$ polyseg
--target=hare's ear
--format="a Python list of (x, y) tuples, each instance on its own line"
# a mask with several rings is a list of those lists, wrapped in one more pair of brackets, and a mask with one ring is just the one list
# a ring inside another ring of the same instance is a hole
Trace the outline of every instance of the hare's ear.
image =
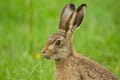
[(62, 31), (66, 32), (66, 25), (70, 17), (75, 9), (75, 8), (74, 4), (68, 3), (70, 4), (65, 5), (65, 7), (63, 9), (60, 17), (59, 30)]
[(72, 32), (78, 27), (79, 27), (83, 20), (86, 10), (87, 5), (85, 4), (80, 5), (75, 11), (74, 11), (69, 20), (69, 25), (68, 29), (69, 27), (68, 31)]

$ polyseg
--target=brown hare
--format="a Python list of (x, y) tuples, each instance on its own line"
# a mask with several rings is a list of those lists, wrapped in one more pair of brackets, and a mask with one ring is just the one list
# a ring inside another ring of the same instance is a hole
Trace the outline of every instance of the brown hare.
[(87, 5), (85, 4), (80, 5), (76, 10), (74, 4), (70, 3), (63, 8), (60, 18), (60, 21), (58, 29), (58, 32), (57, 32), (48, 38), (48, 39), (45, 46), (42, 51), (42, 55), (47, 59), (51, 59), (55, 60), (55, 64), (56, 68), (55, 73), (55, 80), (118, 80), (114, 75), (105, 68), (93, 60), (92, 60), (89, 58), (79, 54), (76, 53), (72, 44), (72, 38), (73, 32), (74, 32), (76, 28), (78, 28), (82, 21), (84, 17), (86, 10)]

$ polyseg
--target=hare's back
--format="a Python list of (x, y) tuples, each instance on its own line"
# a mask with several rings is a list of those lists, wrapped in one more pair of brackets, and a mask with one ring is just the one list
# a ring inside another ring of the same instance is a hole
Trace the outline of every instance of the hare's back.
[(83, 79), (84, 80), (118, 80), (115, 76), (104, 67), (95, 61), (89, 58), (82, 55), (77, 56), (79, 55), (77, 55), (76, 59), (77, 57), (76, 61), (78, 61), (76, 63), (79, 67), (78, 72), (79, 70), (80, 75)]

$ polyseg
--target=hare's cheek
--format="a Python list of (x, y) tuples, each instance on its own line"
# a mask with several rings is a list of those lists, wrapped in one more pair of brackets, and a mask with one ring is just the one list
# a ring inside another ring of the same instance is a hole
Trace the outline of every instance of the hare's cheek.
[(50, 45), (49, 47), (48, 45), (48, 51), (47, 49), (48, 53), (53, 54), (56, 52), (55, 47), (54, 45)]
[(50, 50), (53, 50), (54, 49), (54, 45), (52, 45), (48, 46), (49, 51)]

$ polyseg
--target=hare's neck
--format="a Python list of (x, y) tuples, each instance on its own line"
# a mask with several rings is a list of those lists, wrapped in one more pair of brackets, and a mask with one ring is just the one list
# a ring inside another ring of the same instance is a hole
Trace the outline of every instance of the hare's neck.
[[(55, 80), (68, 80), (67, 77), (68, 76), (70, 76), (67, 74), (73, 72), (73, 69), (75, 69), (74, 62), (75, 64), (76, 58), (75, 57), (71, 55), (71, 56), (68, 57), (64, 59), (59, 60), (55, 60), (55, 69), (56, 67), (55, 72)], [(72, 78), (72, 80), (73, 80), (73, 79)]]
[[(70, 44), (66, 47), (68, 47), (68, 52), (70, 55), (74, 55), (75, 51), (75, 50), (72, 43), (72, 39), (70, 39), (67, 44)], [(69, 58), (69, 57), (68, 56), (68, 58)]]
[(68, 56), (67, 58), (59, 60), (55, 60), (55, 63), (57, 70), (58, 68), (61, 69), (69, 65), (69, 66), (73, 64), (70, 63), (73, 63), (71, 62), (75, 60), (74, 59), (73, 55)]

